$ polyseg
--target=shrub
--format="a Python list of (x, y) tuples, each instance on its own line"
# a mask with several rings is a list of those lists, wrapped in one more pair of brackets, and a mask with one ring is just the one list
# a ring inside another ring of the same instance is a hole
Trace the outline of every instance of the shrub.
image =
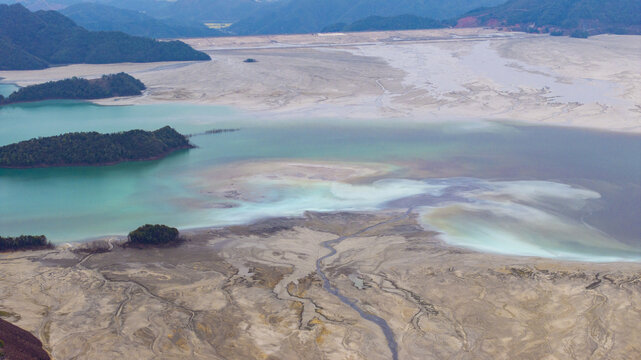
[(570, 35), (570, 37), (575, 38), (580, 38), (584, 39), (588, 38), (589, 35), (587, 31), (579, 30), (574, 30)]
[(177, 229), (169, 226), (156, 224), (157, 225), (146, 224), (129, 233), (128, 238), (130, 244), (137, 245), (161, 245), (174, 244), (180, 242), (179, 233)]

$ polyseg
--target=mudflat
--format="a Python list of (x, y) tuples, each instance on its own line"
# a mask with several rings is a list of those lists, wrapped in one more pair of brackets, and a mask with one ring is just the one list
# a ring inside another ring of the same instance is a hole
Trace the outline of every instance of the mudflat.
[[(641, 263), (585, 263), (481, 253), (446, 245), (433, 233), (423, 230), (412, 213), (383, 211), (366, 213), (307, 213), (302, 218), (274, 218), (249, 225), (182, 231), (187, 241), (179, 247), (138, 249), (122, 248), (118, 238), (61, 246), (53, 250), (4, 254), (0, 255), (0, 308), (5, 319), (35, 334), (55, 359), (170, 358), (216, 359), (251, 358), (276, 359), (392, 359), (392, 352), (381, 325), (361, 316), (365, 314), (378, 317), (394, 337), (398, 359), (482, 358), (501, 359), (528, 358), (632, 359), (639, 353), (641, 340)], [(337, 252), (317, 263), (318, 259), (330, 253), (332, 247)], [(328, 284), (342, 297), (328, 292)]]
[[(641, 64), (639, 36), (600, 35), (584, 39), (504, 32), (487, 29), (440, 29), (428, 30), (325, 34), (289, 35), (184, 39), (187, 43), (211, 56), (213, 61), (134, 64), (72, 65), (33, 71), (2, 71), (0, 75), (7, 82), (25, 85), (77, 76), (90, 78), (124, 71), (142, 80), (149, 88), (142, 97), (121, 98), (96, 101), (101, 104), (138, 104), (168, 102), (180, 102), (235, 106), (256, 116), (284, 118), (335, 117), (371, 119), (376, 118), (414, 118), (418, 121), (465, 119), (506, 120), (550, 125), (575, 126), (634, 133), (641, 133)], [(255, 63), (244, 63), (247, 58), (257, 59)]]

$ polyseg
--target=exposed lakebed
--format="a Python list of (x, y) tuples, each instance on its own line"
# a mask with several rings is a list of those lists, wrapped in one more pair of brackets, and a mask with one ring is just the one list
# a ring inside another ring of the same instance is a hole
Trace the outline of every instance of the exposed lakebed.
[[(0, 146), (30, 138), (74, 131), (112, 132), (139, 128), (149, 131), (168, 124), (185, 135), (217, 128), (242, 128), (238, 132), (191, 137), (196, 149), (181, 151), (159, 161), (127, 163), (104, 167), (25, 169), (0, 169), (0, 231), (1, 235), (45, 234), (55, 242), (73, 241), (109, 234), (123, 234), (144, 223), (161, 223), (181, 227), (214, 226), (243, 223), (269, 216), (297, 216), (306, 211), (360, 211), (386, 208), (415, 209), (425, 227), (441, 232), (447, 242), (493, 252), (601, 261), (641, 260), (641, 137), (573, 129), (509, 125), (479, 121), (424, 124), (417, 121), (392, 119), (375, 121), (330, 119), (281, 120), (258, 118), (226, 108), (190, 105), (101, 106), (72, 102), (45, 102), (0, 108)], [(353, 176), (340, 175), (348, 167)], [(325, 170), (338, 173), (335, 177), (324, 174)]]

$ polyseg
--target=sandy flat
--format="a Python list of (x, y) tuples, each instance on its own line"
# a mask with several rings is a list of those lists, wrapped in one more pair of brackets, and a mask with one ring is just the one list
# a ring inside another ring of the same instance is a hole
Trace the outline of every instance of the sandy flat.
[(390, 212), (366, 213), (309, 213), (304, 218), (276, 218), (245, 226), (182, 232), (189, 241), (178, 247), (145, 250), (122, 248), (112, 241), (98, 248), (82, 244), (45, 251), (0, 254), (0, 316), (35, 334), (55, 359), (391, 359), (391, 351), (380, 327), (327, 291), (316, 268), (316, 259), (329, 253), (322, 242), (342, 238), (333, 246), (338, 253), (323, 260), (320, 267), (332, 285), (360, 309), (385, 321), (396, 340), (399, 359), (634, 359), (639, 354), (641, 310), (641, 263), (587, 263), (487, 254), (449, 246), (439, 241), (436, 234), (422, 229), (414, 216)]
[[(26, 85), (73, 76), (96, 77), (106, 73), (125, 71), (141, 79), (149, 88), (142, 97), (101, 100), (100, 104), (145, 104), (163, 102), (181, 102), (235, 106), (265, 118), (330, 117), (359, 118), (414, 118), (418, 121), (461, 119), (482, 119), (516, 121), (565, 126), (576, 126), (635, 133), (641, 132), (641, 37), (604, 35), (584, 39), (501, 32), (484, 29), (448, 29), (344, 34), (321, 34), (185, 39), (189, 44), (210, 54), (213, 61), (139, 64), (73, 65), (34, 71), (0, 71), (3, 81)], [(245, 58), (256, 58), (257, 63), (243, 63)]]

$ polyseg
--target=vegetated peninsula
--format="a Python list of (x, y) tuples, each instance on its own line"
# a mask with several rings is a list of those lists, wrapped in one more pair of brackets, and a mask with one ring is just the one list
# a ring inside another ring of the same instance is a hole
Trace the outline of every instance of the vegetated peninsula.
[(31, 12), (18, 3), (13, 5), (0, 5), (0, 70), (16, 70), (41, 69), (58, 64), (89, 63), (93, 64), (129, 62), (179, 61), (196, 60), (211, 60), (207, 54), (195, 50), (181, 41), (158, 41), (153, 39), (133, 36), (120, 32), (103, 31), (93, 32), (77, 25), (70, 19), (55, 11), (41, 11)]
[(23, 102), (27, 102), (56, 99), (98, 99), (122, 96), (134, 96), (141, 95), (143, 91), (146, 87), (141, 81), (125, 73), (119, 73), (117, 74), (103, 75), (101, 78), (89, 80), (75, 77), (58, 81), (54, 81), (23, 87), (11, 94), (6, 99), (0, 94), (0, 105)]
[(50, 243), (44, 235), (22, 235), (17, 237), (4, 237), (0, 236), (0, 252), (10, 251), (27, 250), (35, 250), (51, 248), (54, 246)]
[(69, 133), (57, 136), (37, 138), (0, 147), (0, 167), (7, 168), (24, 168), (70, 166), (100, 166), (116, 164), (121, 162), (159, 159), (177, 150), (192, 148), (187, 138), (169, 126), (154, 131), (134, 130), (109, 134), (102, 134), (95, 132), (85, 132)]

